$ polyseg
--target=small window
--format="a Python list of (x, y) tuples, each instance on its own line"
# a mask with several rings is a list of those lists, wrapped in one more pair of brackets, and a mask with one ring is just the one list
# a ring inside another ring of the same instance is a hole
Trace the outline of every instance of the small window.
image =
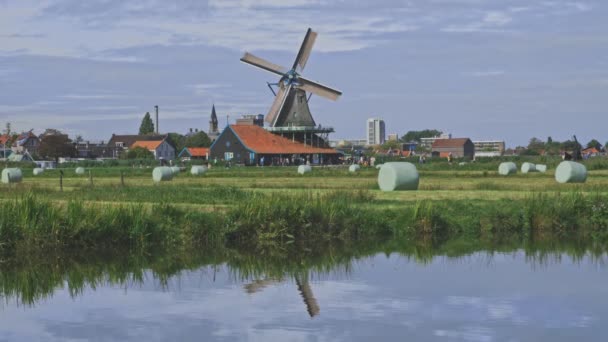
[(122, 142), (117, 142), (115, 143), (116, 147), (120, 147), (120, 148), (124, 147), (124, 143)]

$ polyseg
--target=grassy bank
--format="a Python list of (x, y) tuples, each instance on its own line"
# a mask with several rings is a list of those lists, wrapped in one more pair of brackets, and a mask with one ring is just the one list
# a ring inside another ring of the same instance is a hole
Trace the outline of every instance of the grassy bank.
[(608, 241), (608, 196), (604, 194), (583, 195), (577, 192), (558, 194), (531, 194), (520, 200), (499, 200), (493, 201), (455, 200), (402, 202), (388, 206), (368, 191), (338, 191), (322, 193), (268, 194), (216, 188), (200, 198), (222, 196), (235, 200), (233, 204), (220, 210), (203, 211), (180, 208), (166, 202), (147, 206), (140, 204), (85, 203), (78, 200), (57, 203), (28, 193), (15, 199), (0, 202), (0, 249), (9, 252), (18, 249), (58, 249), (81, 250), (103, 247), (122, 246), (143, 251), (156, 247), (179, 248), (210, 244), (223, 244), (252, 245), (260, 247), (334, 240), (355, 241), (373, 238), (442, 239), (461, 237), (490, 240), (509, 236), (536, 238), (545, 236), (581, 238), (601, 243)]

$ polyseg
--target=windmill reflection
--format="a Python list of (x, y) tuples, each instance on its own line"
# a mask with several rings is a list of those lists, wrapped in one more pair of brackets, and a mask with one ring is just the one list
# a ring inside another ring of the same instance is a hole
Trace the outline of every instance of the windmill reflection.
[[(308, 272), (303, 274), (297, 274), (293, 276), (300, 294), (306, 307), (308, 313), (311, 318), (319, 314), (320, 313), (320, 309), (309, 282), (309, 276)], [(261, 279), (255, 280), (248, 284), (244, 285), (245, 291), (249, 294), (253, 294), (261, 291), (265, 288), (271, 285), (282, 282), (285, 279), (269, 278)]]

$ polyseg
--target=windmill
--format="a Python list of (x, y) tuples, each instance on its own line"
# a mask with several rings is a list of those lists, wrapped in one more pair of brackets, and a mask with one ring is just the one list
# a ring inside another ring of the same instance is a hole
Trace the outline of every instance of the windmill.
[[(309, 110), (308, 102), (310, 98), (307, 93), (314, 94), (335, 101), (343, 94), (339, 91), (304, 77), (301, 74), (310, 56), (317, 34), (309, 28), (307, 32), (291, 69), (286, 68), (270, 62), (246, 52), (240, 61), (281, 76), (279, 82), (273, 85), (278, 87), (276, 93), (269, 83), (269, 86), (275, 96), (273, 103), (264, 119), (270, 126), (269, 130), (277, 134), (291, 133), (294, 140), (302, 140), (306, 144), (307, 140), (313, 145), (316, 134), (327, 134), (333, 132), (333, 128), (317, 126)], [(319, 143), (319, 137), (316, 142)]]

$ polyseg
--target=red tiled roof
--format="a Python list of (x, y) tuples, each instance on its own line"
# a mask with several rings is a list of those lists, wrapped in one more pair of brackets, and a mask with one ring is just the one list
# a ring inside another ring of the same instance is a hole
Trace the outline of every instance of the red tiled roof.
[(207, 156), (208, 152), (209, 152), (209, 148), (201, 147), (187, 147), (189, 154), (190, 152), (191, 157), (203, 157)]
[(318, 148), (305, 145), (299, 142), (294, 142), (291, 140), (269, 132), (260, 126), (254, 125), (230, 125), (231, 129), (239, 138), (244, 145), (249, 149), (260, 154), (318, 154), (322, 153), (329, 154), (338, 154), (336, 150), (329, 148)]
[(10, 138), (11, 137), (6, 134), (0, 136), (0, 144), (2, 144), (3, 145), (7, 143), (7, 142)]
[(599, 154), (597, 153), (601, 152), (594, 147), (590, 147), (592, 148), (587, 148), (582, 151), (582, 153), (587, 154)]
[(444, 148), (457, 147), (461, 147), (470, 139), (466, 138), (454, 138), (452, 139), (438, 139), (432, 144), (432, 148)]
[(155, 150), (163, 143), (163, 139), (159, 141), (136, 141), (132, 144), (130, 148), (140, 147), (145, 148), (149, 150)]

